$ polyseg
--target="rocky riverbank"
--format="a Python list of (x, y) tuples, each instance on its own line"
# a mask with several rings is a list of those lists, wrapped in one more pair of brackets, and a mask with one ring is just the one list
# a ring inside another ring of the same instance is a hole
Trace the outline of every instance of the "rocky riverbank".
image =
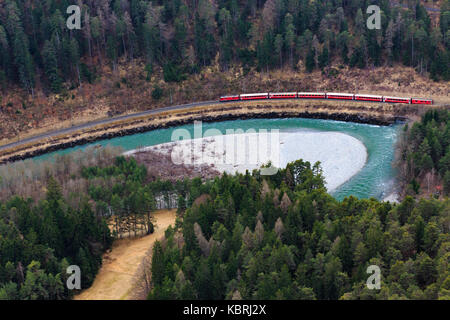
[(49, 137), (45, 140), (22, 145), (4, 150), (0, 154), (0, 163), (12, 162), (29, 158), (50, 152), (90, 143), (100, 140), (110, 139), (115, 137), (136, 134), (161, 128), (174, 127), (190, 123), (197, 120), (208, 122), (242, 119), (267, 118), (290, 118), (294, 117), (336, 120), (381, 125), (389, 125), (399, 121), (403, 121), (416, 118), (431, 106), (411, 105), (395, 105), (380, 103), (370, 103), (330, 101), (295, 100), (287, 100), (285, 101), (259, 101), (217, 104), (162, 112), (155, 115), (150, 115), (119, 121), (115, 121), (62, 135)]

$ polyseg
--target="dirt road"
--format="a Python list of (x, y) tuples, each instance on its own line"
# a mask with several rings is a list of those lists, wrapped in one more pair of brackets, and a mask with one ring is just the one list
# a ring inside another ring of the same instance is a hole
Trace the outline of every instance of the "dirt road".
[(115, 241), (111, 252), (107, 253), (103, 256), (103, 264), (92, 286), (73, 298), (76, 300), (124, 300), (131, 299), (135, 277), (141, 263), (149, 248), (153, 246), (154, 242), (162, 237), (165, 231), (170, 225), (174, 225), (176, 216), (176, 210), (159, 210), (153, 214), (155, 221), (155, 233), (141, 238), (133, 239), (124, 239)]

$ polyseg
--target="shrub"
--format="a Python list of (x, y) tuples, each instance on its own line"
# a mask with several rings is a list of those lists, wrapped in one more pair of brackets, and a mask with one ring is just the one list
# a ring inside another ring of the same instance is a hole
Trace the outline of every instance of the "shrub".
[(176, 64), (170, 63), (166, 63), (163, 68), (164, 80), (166, 82), (179, 82), (184, 81), (186, 77), (183, 73), (181, 67), (174, 65)]
[(147, 64), (145, 67), (146, 75), (146, 80), (148, 83), (151, 79), (151, 76), (153, 72), (153, 68), (151, 64)]
[(151, 94), (153, 99), (156, 100), (158, 100), (162, 97), (163, 93), (163, 89), (156, 85), (153, 89)]

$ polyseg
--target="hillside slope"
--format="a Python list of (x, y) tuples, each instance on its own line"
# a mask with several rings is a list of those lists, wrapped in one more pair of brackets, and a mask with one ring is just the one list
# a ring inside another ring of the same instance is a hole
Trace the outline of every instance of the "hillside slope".
[[(69, 30), (66, 25), (68, 1), (5, 0), (0, 3), (0, 137), (17, 139), (31, 130), (47, 130), (121, 113), (189, 102), (215, 99), (222, 94), (237, 92), (284, 90), (367, 91), (377, 93), (417, 95), (448, 99), (450, 28), (450, 0), (443, 0), (432, 5), (438, 12), (425, 9), (431, 5), (422, 1), (400, 1), (400, 6), (392, 5), (386, 0), (377, 1), (382, 11), (382, 27), (379, 31), (366, 29), (367, 1), (317, 1), (299, 0), (223, 1), (203, 0), (192, 2), (183, 0), (167, 1), (112, 0), (90, 1), (81, 6), (81, 30)], [(429, 78), (442, 82), (428, 82)]]

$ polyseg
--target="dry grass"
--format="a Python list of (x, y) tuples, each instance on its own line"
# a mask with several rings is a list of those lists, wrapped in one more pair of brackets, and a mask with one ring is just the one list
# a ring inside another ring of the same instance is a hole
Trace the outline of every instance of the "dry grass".
[(170, 156), (171, 152), (170, 146), (165, 152), (151, 150), (139, 151), (132, 155), (136, 160), (138, 164), (146, 166), (147, 172), (147, 180), (152, 181), (159, 179), (172, 182), (181, 181), (188, 176), (190, 178), (199, 177), (204, 180), (208, 180), (221, 175), (221, 173), (209, 165), (205, 164), (200, 165), (174, 164)]

